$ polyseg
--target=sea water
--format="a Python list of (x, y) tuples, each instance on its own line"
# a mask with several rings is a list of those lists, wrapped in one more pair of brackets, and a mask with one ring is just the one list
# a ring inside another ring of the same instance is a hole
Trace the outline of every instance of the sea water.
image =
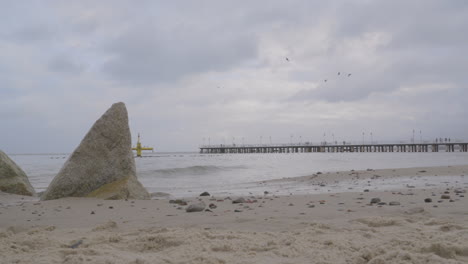
[[(201, 154), (195, 153), (150, 153), (141, 158), (135, 158), (138, 178), (150, 193), (160, 192), (167, 193), (174, 197), (183, 197), (198, 196), (202, 191), (207, 191), (213, 194), (238, 195), (263, 193), (265, 189), (259, 182), (270, 180), (310, 175), (319, 171), (324, 172), (373, 169), (384, 169), (417, 167), (463, 165), (468, 164), (468, 153), (459, 152), (413, 153), (291, 153), (251, 154)], [(70, 154), (10, 154), (10, 156), (27, 174), (33, 187), (39, 192), (44, 191), (68, 158)], [(296, 182), (275, 187), (282, 189), (280, 193), (287, 193), (291, 191), (298, 193), (321, 192), (306, 186), (299, 186)], [(344, 183), (336, 186), (329, 186), (334, 191), (343, 191), (349, 189), (348, 185)], [(405, 182), (405, 184), (419, 184), (414, 182)]]

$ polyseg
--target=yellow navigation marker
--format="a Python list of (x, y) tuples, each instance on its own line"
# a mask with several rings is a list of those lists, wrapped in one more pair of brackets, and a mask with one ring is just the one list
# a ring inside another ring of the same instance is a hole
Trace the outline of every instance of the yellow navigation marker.
[(142, 155), (142, 150), (149, 150), (153, 151), (153, 148), (149, 147), (142, 147), (140, 141), (140, 134), (138, 134), (138, 139), (136, 147), (132, 148), (132, 150), (136, 150), (137, 154), (137, 157), (141, 157)]

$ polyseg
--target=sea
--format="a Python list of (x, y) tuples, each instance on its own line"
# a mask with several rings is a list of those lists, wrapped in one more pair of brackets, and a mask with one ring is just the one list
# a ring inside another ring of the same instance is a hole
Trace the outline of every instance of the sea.
[[(202, 154), (195, 152), (181, 152), (179, 153), (145, 153), (143, 158), (135, 158), (138, 179), (154, 196), (183, 197), (194, 197), (205, 191), (218, 195), (235, 195), (262, 194), (266, 191), (282, 194), (293, 194), (320, 193), (324, 190), (301, 185), (298, 181), (283, 182), (278, 185), (265, 186), (262, 182), (266, 181), (311, 175), (318, 172), (324, 173), (329, 172), (372, 169), (385, 169), (418, 167), (468, 165), (468, 153), (464, 152), (378, 153), (288, 153), (253, 154)], [(9, 156), (25, 171), (37, 192), (45, 191), (49, 184), (67, 160), (70, 154), (10, 154)], [(427, 181), (442, 184), (451, 181), (462, 181), (466, 183), (467, 179), (440, 175), (435, 179), (428, 178), (423, 181), (409, 178), (398, 182), (387, 182), (388, 186), (381, 187), (388, 189), (411, 185), (427, 185)], [(333, 191), (337, 192), (351, 190), (351, 183), (343, 182), (334, 186), (327, 187), (328, 192)]]

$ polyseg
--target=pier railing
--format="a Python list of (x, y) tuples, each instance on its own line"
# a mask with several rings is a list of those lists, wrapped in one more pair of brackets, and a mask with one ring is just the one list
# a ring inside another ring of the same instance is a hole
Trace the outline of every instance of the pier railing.
[(437, 152), (441, 151), (452, 152), (457, 151), (464, 152), (468, 152), (468, 143), (456, 140), (455, 142), (431, 142), (427, 141), (417, 142), (408, 141), (376, 142), (335, 142), (321, 142), (315, 143), (311, 142), (263, 144), (230, 144), (204, 145), (200, 146), (200, 153), (279, 153), (312, 152)]

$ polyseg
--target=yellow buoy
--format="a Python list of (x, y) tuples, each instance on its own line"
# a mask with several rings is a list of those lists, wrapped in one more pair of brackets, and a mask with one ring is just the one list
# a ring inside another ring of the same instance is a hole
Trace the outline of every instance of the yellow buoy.
[(141, 145), (140, 138), (140, 134), (138, 134), (138, 139), (136, 147), (132, 148), (132, 150), (136, 150), (137, 154), (137, 157), (141, 157), (142, 155), (142, 151), (145, 150), (149, 150), (153, 151), (153, 148), (149, 147), (142, 147)]

